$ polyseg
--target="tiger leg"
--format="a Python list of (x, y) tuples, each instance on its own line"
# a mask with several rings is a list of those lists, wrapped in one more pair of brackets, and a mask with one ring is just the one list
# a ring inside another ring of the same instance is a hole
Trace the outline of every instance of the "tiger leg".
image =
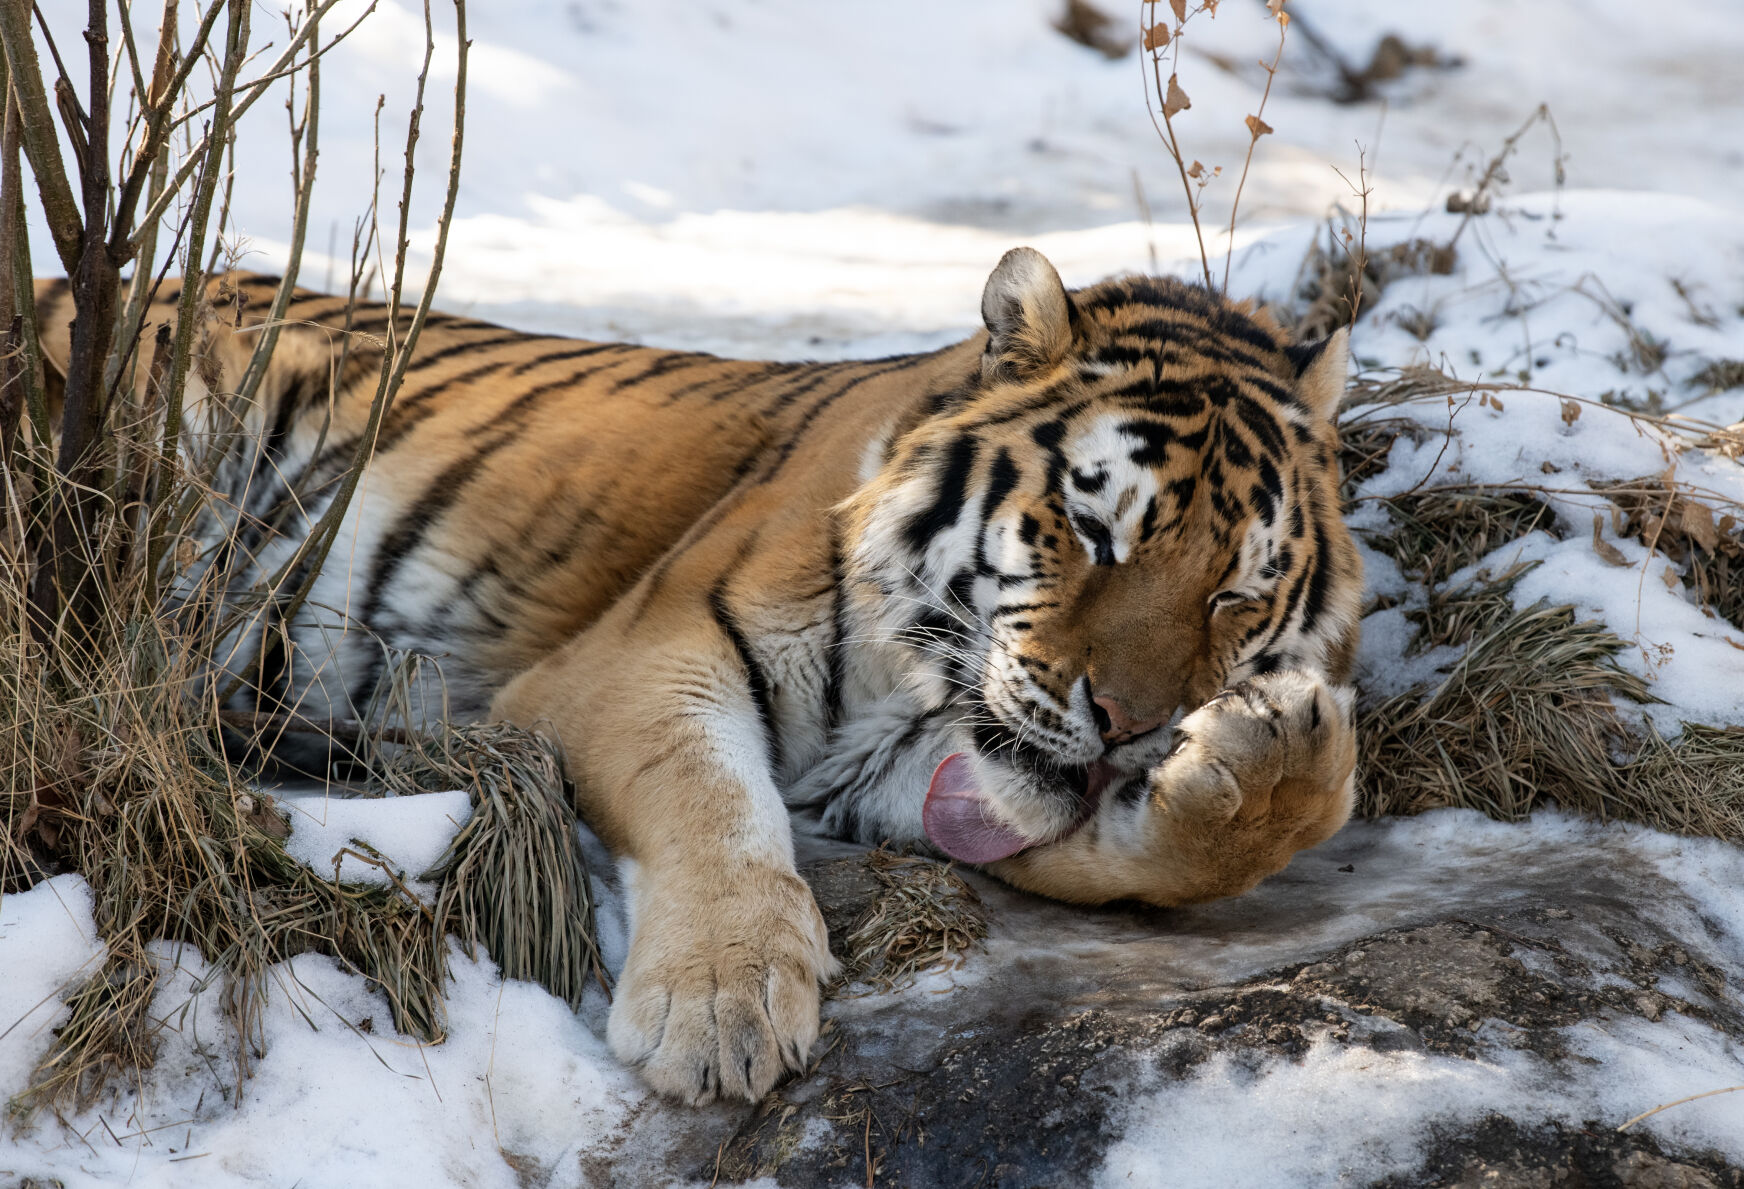
[(1055, 897), (1089, 903), (1131, 897), (1163, 905), (1179, 905), (1240, 894), (1286, 866), (1295, 852), (1326, 840), (1347, 821), (1353, 804), (1356, 745), (1349, 694), (1313, 674), (1296, 670), (1259, 677), (1222, 693), (1181, 721), (1176, 748), (1143, 782), (1105, 798), (1090, 823), (1058, 843), (1037, 847), (992, 865), (992, 871), (1013, 884)]
[(616, 1055), (662, 1093), (693, 1104), (723, 1097), (756, 1100), (787, 1070), (801, 1070), (819, 1029), (819, 983), (836, 973), (823, 922), (808, 887), (795, 872), (790, 823), (770, 770), (768, 743), (740, 655), (707, 614), (649, 616), (637, 626), (618, 610), (505, 688), (492, 707), (495, 716), (552, 731), (561, 741), (581, 816), (626, 863), (631, 925), (630, 952), (614, 992), (607, 1037)]

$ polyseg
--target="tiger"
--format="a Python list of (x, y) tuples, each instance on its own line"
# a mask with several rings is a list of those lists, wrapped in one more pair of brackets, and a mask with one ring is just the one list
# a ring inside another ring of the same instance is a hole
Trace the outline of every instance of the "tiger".
[[(1017, 247), (988, 276), (975, 335), (935, 351), (847, 362), (753, 362), (623, 343), (540, 336), (457, 315), (430, 314), (328, 560), (301, 609), (240, 647), (233, 705), (331, 721), (379, 709), (402, 652), (440, 658), (442, 711), (455, 719), (492, 718), (543, 731), (559, 745), (579, 816), (619, 858), (631, 936), (605, 1028), (611, 1049), (657, 1091), (684, 1102), (756, 1098), (805, 1064), (819, 1032), (820, 990), (838, 971), (819, 910), (795, 863), (794, 823), (861, 844), (912, 843), (1043, 896), (1089, 905), (1125, 899), (1172, 907), (1242, 893), (1342, 827), (1352, 810), (1357, 754), (1350, 683), (1357, 643), (1362, 564), (1340, 514), (1336, 418), (1349, 364), (1346, 331), (1297, 345), (1268, 311), (1171, 278), (1131, 274), (1070, 291), (1043, 254)], [(245, 409), (230, 402), (279, 280), (234, 272), (211, 281), (187, 403), (190, 426), (231, 417), (228, 502), (245, 536), (245, 570), (281, 566), (333, 498), (368, 421), (390, 315), (383, 305), (296, 289), (264, 380)], [(64, 280), (38, 289), (49, 362), (65, 359), (71, 305)], [(180, 289), (170, 281), (149, 316), (170, 321)]]

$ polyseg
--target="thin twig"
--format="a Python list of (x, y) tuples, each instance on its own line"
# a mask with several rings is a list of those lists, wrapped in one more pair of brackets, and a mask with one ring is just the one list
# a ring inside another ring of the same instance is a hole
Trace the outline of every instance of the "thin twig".
[(1661, 1105), (1633, 1117), (1618, 1127), (1619, 1132), (1625, 1131), (1640, 1121), (1673, 1107), (1701, 1099), (1744, 1090), (1744, 1083), (1684, 1097)]

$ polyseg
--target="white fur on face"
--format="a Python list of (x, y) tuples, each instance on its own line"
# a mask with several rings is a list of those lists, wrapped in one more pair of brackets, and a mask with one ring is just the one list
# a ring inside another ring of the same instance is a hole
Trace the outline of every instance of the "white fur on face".
[(1098, 560), (1097, 541), (1088, 526), (1100, 526), (1107, 534), (1115, 565), (1128, 561), (1137, 545), (1145, 511), (1158, 492), (1155, 471), (1134, 461), (1132, 456), (1145, 442), (1120, 429), (1124, 416), (1110, 414), (1094, 419), (1063, 446), (1069, 470), (1064, 480), (1065, 511), (1073, 530), (1093, 562)]

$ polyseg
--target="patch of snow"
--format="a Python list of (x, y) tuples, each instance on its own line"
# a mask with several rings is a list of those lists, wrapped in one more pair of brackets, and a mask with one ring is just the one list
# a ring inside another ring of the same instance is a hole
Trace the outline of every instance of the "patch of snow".
[[(52, 1029), (62, 1023), (68, 1013), (63, 1001), (65, 994), (99, 971), (108, 949), (96, 934), (89, 887), (80, 877), (65, 875), (44, 880), (28, 891), (0, 897), (0, 1023), (0, 1097), (10, 1097), (26, 1086), (29, 1074), (52, 1038)], [(0, 1143), (0, 1165), (4, 1165), (4, 1146)]]
[(292, 831), (285, 847), (293, 857), (328, 878), (334, 877), (336, 857), (344, 853), (337, 877), (344, 881), (386, 886), (392, 882), (389, 870), (360, 856), (370, 853), (355, 844), (359, 840), (379, 853), (393, 872), (415, 880), (433, 865), (472, 813), (468, 792), (454, 791), (403, 797), (361, 798), (334, 796), (322, 791), (277, 791), (273, 798), (289, 815)]

